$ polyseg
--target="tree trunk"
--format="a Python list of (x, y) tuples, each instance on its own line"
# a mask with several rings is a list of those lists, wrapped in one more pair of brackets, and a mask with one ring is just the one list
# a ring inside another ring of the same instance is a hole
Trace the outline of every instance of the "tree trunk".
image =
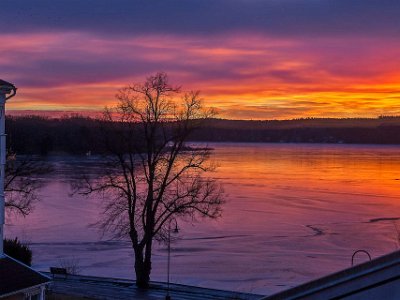
[(149, 286), (150, 279), (151, 265), (151, 256), (150, 259), (144, 257), (143, 253), (143, 249), (142, 248), (140, 249), (134, 249), (135, 251), (135, 264), (136, 282), (136, 286), (140, 288), (147, 289)]

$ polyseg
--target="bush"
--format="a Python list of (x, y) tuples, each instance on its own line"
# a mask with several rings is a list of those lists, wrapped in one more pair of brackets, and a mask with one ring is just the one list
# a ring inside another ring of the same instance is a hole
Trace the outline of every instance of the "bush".
[(66, 269), (68, 274), (74, 275), (78, 275), (80, 272), (82, 268), (79, 265), (79, 259), (77, 259), (73, 257), (74, 258), (64, 258), (59, 260), (59, 267), (64, 268)]
[(14, 239), (4, 239), (4, 253), (13, 258), (29, 266), (31, 266), (32, 258), (32, 252), (29, 248), (27, 244), (22, 243), (16, 238)]

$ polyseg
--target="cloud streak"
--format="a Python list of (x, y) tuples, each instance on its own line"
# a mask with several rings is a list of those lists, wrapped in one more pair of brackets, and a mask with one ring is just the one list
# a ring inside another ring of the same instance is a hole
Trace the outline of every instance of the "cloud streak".
[(148, 75), (158, 71), (166, 71), (172, 80), (186, 89), (201, 90), (205, 103), (217, 107), (222, 117), (256, 119), (310, 116), (327, 117), (375, 116), (381, 114), (400, 114), (400, 107), (395, 104), (400, 94), (400, 42), (397, 37), (400, 30), (400, 1), (345, 0), (272, 0), (268, 1), (250, 0), (228, 0), (112, 1), (98, 0), (74, 1), (39, 1), (5, 0), (2, 4), (3, 11), (8, 11), (0, 21), (1, 29), (0, 67), (4, 79), (15, 83), (19, 88), (19, 94), (8, 106), (15, 110), (101, 110), (104, 106), (114, 103), (114, 95), (119, 88), (135, 81), (142, 81)]

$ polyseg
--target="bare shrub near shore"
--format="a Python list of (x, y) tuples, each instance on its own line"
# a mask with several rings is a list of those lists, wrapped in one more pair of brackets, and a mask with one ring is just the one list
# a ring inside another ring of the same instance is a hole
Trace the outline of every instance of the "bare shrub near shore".
[(58, 265), (61, 269), (62, 268), (66, 269), (67, 273), (68, 274), (75, 275), (79, 275), (82, 270), (82, 268), (80, 265), (80, 260), (77, 258), (74, 257), (70, 258), (63, 258), (58, 261)]

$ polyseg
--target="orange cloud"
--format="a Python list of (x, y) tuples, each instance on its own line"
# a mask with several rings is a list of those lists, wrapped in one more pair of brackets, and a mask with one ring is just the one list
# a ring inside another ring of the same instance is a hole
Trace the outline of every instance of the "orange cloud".
[(284, 38), (241, 34), (205, 37), (160, 36), (114, 37), (104, 37), (78, 32), (66, 32), (54, 34), (33, 34), (1, 35), (5, 45), (0, 51), (0, 66), (5, 80), (14, 82), (19, 88), (18, 94), (8, 105), (9, 110), (101, 111), (105, 106), (115, 104), (114, 95), (120, 87), (136, 81), (143, 81), (147, 75), (163, 70), (170, 75), (171, 82), (181, 85), (186, 89), (201, 90), (205, 103), (218, 109), (220, 117), (229, 118), (257, 119), (307, 117), (339, 117), (376, 116), (382, 114), (400, 114), (398, 102), (400, 98), (400, 63), (397, 59), (400, 53), (400, 41), (388, 38), (326, 38)]

